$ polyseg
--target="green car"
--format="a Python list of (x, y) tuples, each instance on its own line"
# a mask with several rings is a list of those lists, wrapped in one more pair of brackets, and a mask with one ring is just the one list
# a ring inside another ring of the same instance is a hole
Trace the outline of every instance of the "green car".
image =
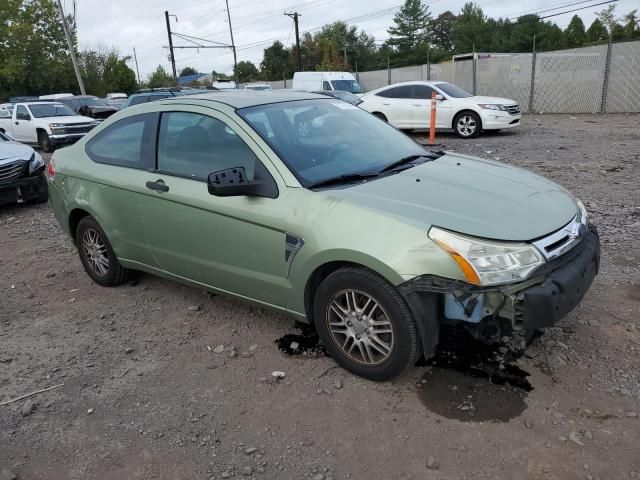
[(132, 107), (111, 116), (74, 145), (56, 152), (49, 166), (50, 199), (57, 220), (74, 241), (87, 274), (98, 284), (111, 287), (124, 281), (136, 269), (279, 310), (314, 325), (329, 354), (347, 370), (373, 380), (387, 380), (400, 374), (421, 356), (433, 356), (443, 323), (461, 323), (478, 338), (491, 339), (514, 333), (529, 338), (534, 331), (556, 323), (581, 300), (599, 270), (600, 250), (597, 230), (589, 224), (584, 206), (565, 189), (531, 172), (466, 155), (429, 151), (401, 132), (355, 106), (330, 97), (299, 92), (242, 92), (177, 97)]

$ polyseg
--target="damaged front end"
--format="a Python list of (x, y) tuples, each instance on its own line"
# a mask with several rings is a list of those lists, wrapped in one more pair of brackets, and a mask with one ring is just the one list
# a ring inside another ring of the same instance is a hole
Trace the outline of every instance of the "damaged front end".
[[(537, 330), (553, 325), (566, 315), (579, 303), (597, 275), (600, 263), (600, 245), (597, 231), (594, 226), (589, 226), (581, 241), (564, 253), (546, 262), (536, 269), (527, 280), (518, 283), (486, 287), (430, 275), (419, 276), (401, 285), (400, 290), (412, 310), (420, 329), (426, 356), (434, 350), (437, 343), (440, 323), (461, 323), (475, 338), (487, 341), (494, 341), (505, 335), (521, 334), (528, 341)], [(437, 322), (429, 321), (436, 316)]]

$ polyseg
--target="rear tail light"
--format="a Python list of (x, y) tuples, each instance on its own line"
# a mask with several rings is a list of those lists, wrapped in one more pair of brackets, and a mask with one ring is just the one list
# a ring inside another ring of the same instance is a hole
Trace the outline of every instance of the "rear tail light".
[(55, 175), (55, 171), (53, 159), (50, 159), (48, 166), (48, 176), (50, 180), (54, 180)]

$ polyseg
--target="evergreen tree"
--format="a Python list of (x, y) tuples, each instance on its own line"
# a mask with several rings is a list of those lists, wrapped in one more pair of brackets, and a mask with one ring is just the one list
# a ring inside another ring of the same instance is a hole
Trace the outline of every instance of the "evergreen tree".
[(623, 20), (626, 22), (624, 26), (624, 40), (631, 40), (635, 39), (640, 38), (640, 31), (638, 23), (637, 9), (634, 9), (623, 17)]
[(587, 40), (591, 43), (599, 43), (604, 42), (608, 40), (608, 31), (602, 23), (597, 17), (592, 23), (586, 33)]
[(431, 28), (431, 43), (434, 47), (448, 52), (453, 50), (453, 46), (454, 44), (453, 39), (456, 16), (450, 11), (445, 11), (433, 20)]
[(578, 15), (574, 15), (571, 20), (569, 24), (564, 32), (565, 40), (567, 47), (572, 48), (580, 47), (584, 45), (586, 41), (586, 35), (585, 26), (582, 20)]
[(406, 0), (399, 12), (394, 17), (394, 25), (387, 30), (390, 36), (389, 45), (396, 47), (399, 56), (406, 55), (413, 51), (417, 48), (429, 44), (430, 38), (430, 25), (432, 21), (431, 16), (427, 6), (423, 5), (422, 0)]
[(197, 70), (192, 67), (187, 66), (182, 69), (179, 74), (179, 77), (183, 77), (188, 76), (195, 75), (198, 73)]
[(149, 88), (154, 88), (169, 87), (173, 85), (173, 78), (160, 64), (156, 69), (149, 77), (146, 82), (146, 86)]
[(272, 44), (272, 46), (264, 50), (263, 59), (261, 63), (261, 70), (265, 79), (268, 80), (279, 80), (283, 78), (291, 78), (294, 70), (291, 51), (284, 46), (281, 42), (277, 41)]
[(234, 71), (235, 75), (237, 76), (238, 82), (243, 83), (254, 81), (259, 77), (259, 71), (253, 63), (249, 61), (241, 61), (237, 63), (237, 67)]
[(491, 33), (487, 26), (487, 20), (480, 6), (472, 2), (468, 2), (463, 7), (459, 15), (457, 16), (454, 28), (454, 51), (457, 53), (466, 53), (488, 49), (491, 42)]

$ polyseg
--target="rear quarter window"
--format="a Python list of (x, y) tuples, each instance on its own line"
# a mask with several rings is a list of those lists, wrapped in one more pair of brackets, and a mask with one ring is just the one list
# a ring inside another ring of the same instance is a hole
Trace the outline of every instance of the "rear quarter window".
[(86, 144), (85, 151), (94, 162), (146, 170), (154, 168), (155, 146), (154, 136), (157, 126), (157, 113), (148, 113), (125, 118), (114, 123), (99, 133)]

